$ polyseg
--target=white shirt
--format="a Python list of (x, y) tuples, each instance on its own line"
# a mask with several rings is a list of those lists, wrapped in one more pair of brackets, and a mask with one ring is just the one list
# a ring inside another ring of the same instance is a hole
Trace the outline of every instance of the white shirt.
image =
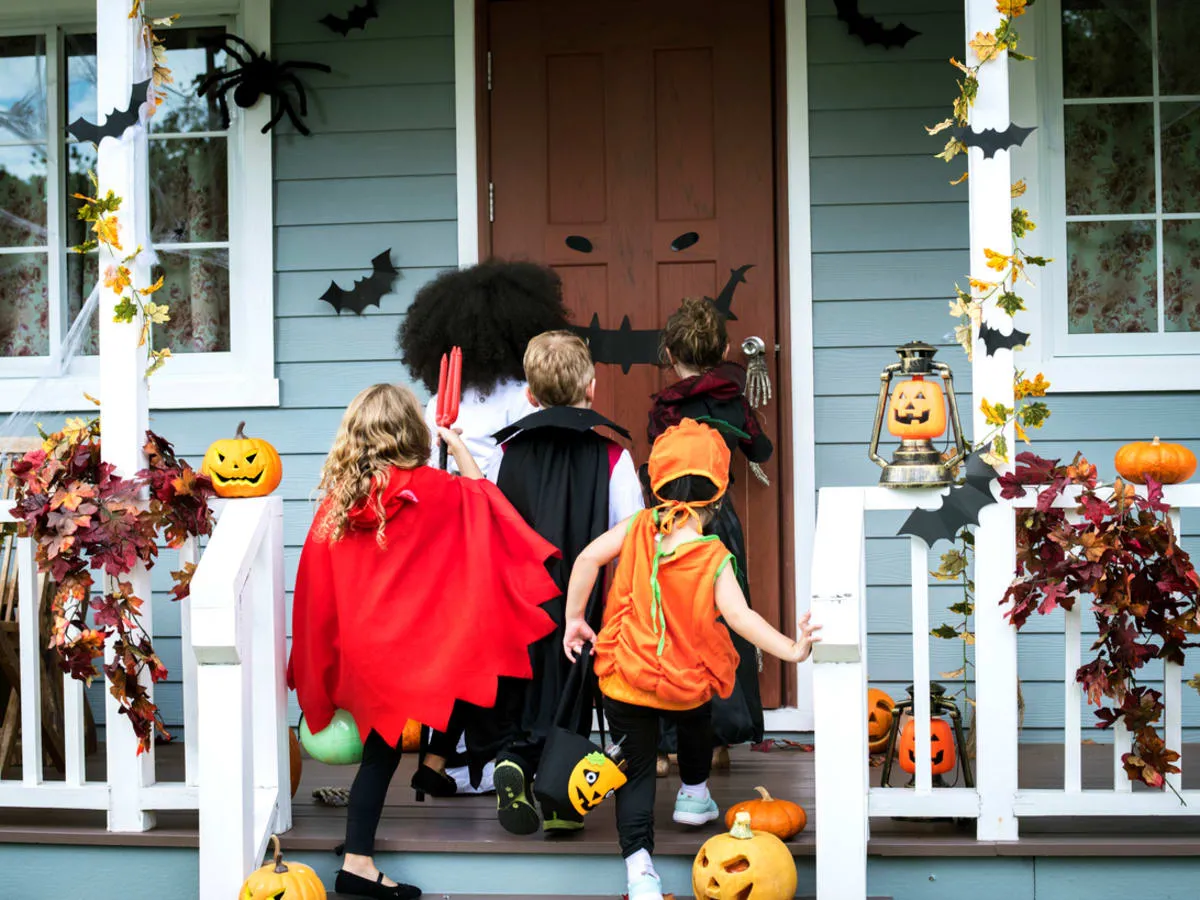
[(609, 510), (608, 525), (610, 529), (645, 508), (642, 488), (631, 456), (628, 450), (623, 449), (611, 473), (609, 485)]
[[(474, 386), (462, 389), (458, 418), (452, 427), (461, 430), (464, 442), (486, 479), (494, 483), (498, 474), (502, 453), (492, 437), (497, 431), (537, 411), (537, 407), (530, 404), (525, 394), (526, 385), (524, 381), (504, 380), (497, 383), (485, 398)], [(433, 395), (427, 404), (425, 418), (433, 439), (433, 465), (437, 465), (437, 449), (436, 422), (437, 396)], [(448, 470), (457, 473), (458, 469), (451, 455), (448, 462)]]

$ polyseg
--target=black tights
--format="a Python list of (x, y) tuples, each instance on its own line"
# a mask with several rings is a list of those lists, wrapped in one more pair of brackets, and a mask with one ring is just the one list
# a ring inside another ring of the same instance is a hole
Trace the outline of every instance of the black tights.
[(392, 747), (373, 729), (364, 743), (362, 759), (350, 791), (347, 817), (345, 853), (367, 856), (373, 856), (376, 833), (389, 786), (401, 758), (401, 747)]
[(660, 718), (675, 725), (678, 737), (678, 757), (681, 779), (686, 784), (701, 784), (709, 779), (712, 761), (712, 703), (708, 702), (692, 710), (666, 711), (628, 704), (605, 697), (602, 703), (613, 740), (618, 743), (627, 762), (627, 783), (616, 791), (616, 818), (622, 854), (626, 858), (641, 849), (654, 853), (654, 805), (656, 786), (656, 764)]

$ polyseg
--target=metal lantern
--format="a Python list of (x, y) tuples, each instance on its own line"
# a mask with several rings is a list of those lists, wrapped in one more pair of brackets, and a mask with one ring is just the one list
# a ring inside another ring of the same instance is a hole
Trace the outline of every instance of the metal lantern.
[[(946, 696), (945, 688), (937, 683), (930, 683), (931, 743), (935, 732), (941, 730), (943, 739), (954, 743), (941, 752), (931, 744), (931, 751), (936, 756), (931, 761), (933, 787), (946, 787), (938, 768), (936, 754), (946, 752), (954, 755), (961, 770), (964, 784), (967, 788), (974, 788), (974, 778), (964, 733), (961, 713), (953, 700)], [(908, 727), (901, 724), (904, 714), (913, 715), (915, 708), (915, 686), (910, 684), (906, 689), (908, 696), (896, 703), (881, 775), (881, 786), (890, 787), (892, 763), (895, 757), (904, 771), (914, 775), (914, 780), (909, 782), (910, 788), (915, 781), (915, 759), (905, 759), (898, 754), (902, 730)], [(950, 719), (950, 726), (942, 719), (941, 714)], [(952, 726), (952, 738), (949, 733)]]
[[(911, 487), (932, 488), (953, 484), (952, 470), (965, 458), (967, 451), (961, 428), (950, 368), (944, 363), (933, 361), (937, 348), (919, 341), (913, 341), (896, 348), (901, 362), (890, 364), (883, 371), (869, 455), (883, 470), (880, 485), (898, 488)], [(886, 418), (888, 433), (900, 439), (900, 445), (889, 462), (878, 455), (880, 434)], [(953, 429), (955, 452), (945, 459), (932, 442), (946, 432), (947, 416)], [(893, 377), (898, 375), (905, 378), (892, 386)], [(939, 377), (945, 389), (936, 381)]]

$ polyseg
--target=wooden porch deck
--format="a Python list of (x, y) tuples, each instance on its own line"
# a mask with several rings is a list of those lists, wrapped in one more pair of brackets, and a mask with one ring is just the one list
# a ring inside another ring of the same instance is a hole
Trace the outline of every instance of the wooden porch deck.
[[(1018, 843), (976, 842), (973, 823), (873, 820), (869, 854), (881, 856), (963, 857), (984, 856), (1086, 856), (1091, 857), (1195, 855), (1200, 844), (1200, 808), (1195, 816), (1124, 819), (1090, 818), (1023, 819)], [(504, 832), (496, 822), (493, 796), (465, 797), (416, 803), (408, 784), (413, 763), (405, 759), (395, 779), (385, 807), (377, 845), (379, 852), (607, 855), (615, 852), (616, 836), (612, 805), (593, 813), (584, 832), (568, 838), (518, 837)], [(158, 815), (158, 828), (142, 834), (111, 834), (105, 830), (104, 813), (0, 809), (0, 843), (184, 847), (197, 847), (197, 814), (166, 811)], [(794, 750), (755, 752), (743, 747), (734, 749), (732, 771), (713, 774), (712, 789), (721, 807), (754, 796), (754, 785), (765, 785), (774, 795), (798, 801), (809, 814), (809, 826), (789, 843), (796, 857), (814, 855), (813, 754)], [(290, 852), (328, 852), (342, 840), (345, 812), (314, 803), (312, 789), (325, 786), (347, 787), (355, 771), (354, 767), (329, 767), (307, 759), (294, 807), (294, 825), (285, 842)], [(657, 853), (691, 857), (705, 836), (718, 831), (717, 824), (694, 831), (672, 823), (670, 813), (677, 777), (659, 781)], [(1021, 788), (1050, 788), (1062, 786), (1062, 745), (1026, 744), (1021, 747)], [(1102, 788), (1111, 783), (1111, 749), (1100, 744), (1083, 746), (1084, 788)], [(160, 773), (181, 772), (182, 747), (170, 745), (158, 748)], [(1185, 788), (1200, 787), (1200, 774), (1194, 768), (1184, 773)], [(1196, 758), (1200, 745), (1188, 745), (1183, 759)], [(892, 782), (902, 784), (903, 773), (896, 770)], [(872, 780), (878, 784), (880, 770), (875, 767)]]

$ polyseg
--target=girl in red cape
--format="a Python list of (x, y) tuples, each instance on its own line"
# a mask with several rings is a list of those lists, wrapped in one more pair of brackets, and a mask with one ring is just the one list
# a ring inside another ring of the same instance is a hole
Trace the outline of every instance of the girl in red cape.
[(465, 478), (428, 467), (431, 439), (416, 397), (407, 388), (377, 384), (358, 395), (346, 411), (321, 477), (322, 502), (302, 550), (293, 603), (293, 646), (287, 674), (312, 733), (325, 729), (337, 708), (352, 713), (364, 742), (362, 762), (350, 792), (344, 862), (335, 882), (337, 893), (394, 900), (420, 897), (420, 889), (388, 880), (374, 865), (374, 838), (388, 787), (399, 761), (403, 728), (410, 719), (444, 730), (457, 700), (488, 708), (495, 702), (499, 677), (530, 678), (529, 646), (554, 628), (540, 604), (560, 594), (544, 565), (558, 551), (530, 528), (480, 471), (456, 431), (438, 429)]

